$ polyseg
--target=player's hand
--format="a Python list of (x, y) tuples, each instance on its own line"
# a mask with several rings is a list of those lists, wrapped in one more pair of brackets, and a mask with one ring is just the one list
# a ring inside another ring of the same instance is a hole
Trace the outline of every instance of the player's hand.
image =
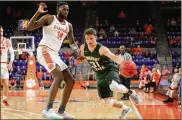
[(75, 59), (79, 58), (77, 57), (80, 56), (80, 52), (78, 48), (77, 50), (73, 50), (71, 54), (71, 57), (72, 55)]
[(9, 63), (7, 66), (7, 67), (9, 71), (13, 71), (12, 63)]
[(81, 60), (77, 60), (76, 58), (74, 65), (77, 66), (83, 62)]
[(76, 66), (82, 63), (85, 59), (86, 58), (79, 56), (81, 57), (78, 57), (75, 61), (75, 66)]
[(43, 10), (48, 7), (47, 6), (45, 3), (41, 2), (39, 5), (38, 12), (41, 14), (48, 12), (48, 10)]

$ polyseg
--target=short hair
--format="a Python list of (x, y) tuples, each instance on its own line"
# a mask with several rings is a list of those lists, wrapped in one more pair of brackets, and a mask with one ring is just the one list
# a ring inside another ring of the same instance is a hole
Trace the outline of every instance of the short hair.
[(120, 48), (124, 48), (125, 50), (125, 46), (123, 45), (121, 45)]
[(93, 28), (89, 28), (85, 30), (84, 35), (92, 35), (97, 36), (97, 33), (95, 29)]
[(66, 2), (58, 2), (57, 4), (57, 8), (58, 10), (60, 6), (64, 5), (68, 5), (68, 3)]

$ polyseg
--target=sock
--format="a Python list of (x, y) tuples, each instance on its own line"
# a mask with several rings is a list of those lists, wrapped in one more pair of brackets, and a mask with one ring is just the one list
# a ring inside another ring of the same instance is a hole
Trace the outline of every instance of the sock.
[(7, 96), (3, 96), (3, 100), (6, 100), (7, 98)]
[(65, 110), (65, 106), (63, 105), (62, 104), (59, 108), (58, 113), (62, 114), (62, 112), (63, 114)]
[(122, 110), (125, 109), (127, 109), (129, 107), (127, 106), (124, 104), (123, 103)]
[(47, 105), (45, 109), (47, 111), (52, 108), (53, 108), (53, 102), (49, 102), (48, 104), (47, 102)]

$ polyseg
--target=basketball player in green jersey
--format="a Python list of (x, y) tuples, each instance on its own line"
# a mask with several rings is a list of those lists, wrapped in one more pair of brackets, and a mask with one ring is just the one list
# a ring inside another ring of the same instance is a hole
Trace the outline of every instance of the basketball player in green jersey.
[(85, 58), (89, 63), (91, 67), (96, 73), (98, 90), (98, 95), (99, 93), (100, 98), (104, 100), (104, 102), (109, 104), (113, 107), (122, 108), (120, 117), (123, 118), (125, 118), (127, 114), (128, 113), (132, 110), (122, 102), (120, 102), (112, 98), (113, 96), (113, 91), (115, 92), (128, 93), (138, 105), (139, 101), (139, 99), (135, 91), (129, 90), (123, 85), (121, 84), (120, 83), (119, 73), (117, 65), (113, 62), (120, 64), (124, 61), (124, 57), (122, 58), (121, 56), (117, 56), (110, 51), (107, 47), (103, 46), (96, 41), (97, 37), (97, 34), (95, 29), (91, 28), (87, 29), (86, 28), (84, 35), (85, 35), (86, 43), (86, 44), (81, 45), (80, 50), (81, 54), (77, 61), (77, 64), (81, 63)]

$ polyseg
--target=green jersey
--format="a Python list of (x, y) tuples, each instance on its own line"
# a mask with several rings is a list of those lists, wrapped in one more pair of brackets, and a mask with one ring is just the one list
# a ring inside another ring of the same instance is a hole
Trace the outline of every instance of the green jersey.
[(84, 51), (84, 55), (91, 66), (91, 67), (96, 73), (97, 77), (101, 77), (108, 73), (108, 72), (112, 70), (117, 71), (118, 69), (117, 65), (112, 60), (106, 56), (102, 56), (99, 54), (99, 50), (102, 45), (99, 43), (97, 43), (97, 45), (94, 51), (92, 52), (90, 52), (87, 45), (85, 43)]

